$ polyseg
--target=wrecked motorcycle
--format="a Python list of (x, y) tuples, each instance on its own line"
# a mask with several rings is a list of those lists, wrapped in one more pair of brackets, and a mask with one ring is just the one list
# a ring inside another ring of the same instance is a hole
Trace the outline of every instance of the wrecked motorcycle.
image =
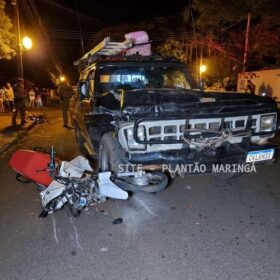
[(33, 182), (37, 184), (40, 194), (43, 208), (39, 217), (44, 217), (58, 210), (63, 208), (64, 205), (68, 205), (70, 211), (73, 216), (78, 216), (82, 209), (93, 203), (103, 203), (107, 198), (122, 199), (128, 199), (128, 193), (119, 187), (113, 182), (114, 178), (110, 172), (95, 173), (91, 167), (88, 160), (82, 156), (78, 156), (69, 162), (67, 161), (60, 161), (56, 158), (54, 149), (52, 148), (50, 154), (27, 150), (19, 150), (14, 153), (9, 161), (10, 165), (17, 173), (16, 179), (23, 183)]

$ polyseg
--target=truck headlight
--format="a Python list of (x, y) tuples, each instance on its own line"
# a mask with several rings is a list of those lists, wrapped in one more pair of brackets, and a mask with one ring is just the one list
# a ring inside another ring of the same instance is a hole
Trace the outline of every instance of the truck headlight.
[(270, 132), (275, 130), (276, 122), (276, 115), (274, 114), (272, 115), (267, 115), (261, 116), (260, 131), (263, 132)]
[[(136, 142), (133, 136), (134, 128), (135, 127), (129, 127), (131, 128), (127, 128), (125, 132), (127, 141), (128, 148), (131, 150), (144, 150), (146, 149), (146, 145), (144, 144), (140, 144)], [(139, 139), (143, 141), (145, 138), (145, 133), (144, 126), (139, 126), (138, 128), (137, 135)]]

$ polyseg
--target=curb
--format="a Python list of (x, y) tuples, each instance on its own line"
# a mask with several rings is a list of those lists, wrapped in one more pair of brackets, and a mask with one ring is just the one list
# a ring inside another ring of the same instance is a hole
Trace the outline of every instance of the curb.
[(19, 133), (19, 136), (12, 140), (11, 141), (0, 148), (0, 154), (4, 153), (5, 152), (9, 149), (20, 140), (26, 136), (26, 134), (38, 123), (35, 121), (32, 123), (27, 127), (26, 128), (20, 135)]

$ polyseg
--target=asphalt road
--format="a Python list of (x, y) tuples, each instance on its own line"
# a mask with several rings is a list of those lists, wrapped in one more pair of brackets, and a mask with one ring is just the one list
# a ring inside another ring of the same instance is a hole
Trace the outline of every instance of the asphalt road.
[[(65, 159), (70, 159), (79, 153), (75, 141), (73, 131), (62, 128), (62, 117), (57, 110), (48, 111), (49, 123), (38, 125), (15, 148), (0, 156), (0, 168), (1, 172), (0, 183), (0, 279), (73, 280), (81, 279), (86, 280), (100, 279), (145, 280), (206, 280), (250, 280), (280, 280), (280, 180), (279, 163), (269, 167), (264, 167), (255, 174), (251, 174), (234, 180), (222, 181), (211, 175), (175, 179), (167, 189), (157, 194), (137, 193), (127, 201), (110, 200), (103, 204), (89, 209), (76, 219), (69, 217), (65, 209), (43, 219), (37, 217), (41, 210), (39, 195), (33, 184), (25, 185), (15, 181), (15, 173), (8, 167), (8, 160), (13, 150), (20, 148), (29, 149), (35, 146), (49, 147), (55, 145), (58, 155)], [(113, 225), (112, 221), (119, 216), (123, 218), (123, 224)]]

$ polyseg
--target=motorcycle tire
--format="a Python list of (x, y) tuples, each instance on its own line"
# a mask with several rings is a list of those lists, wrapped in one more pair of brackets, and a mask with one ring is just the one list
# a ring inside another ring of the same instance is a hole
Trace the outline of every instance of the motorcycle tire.
[(151, 176), (149, 177), (154, 176), (149, 180), (148, 178), (148, 184), (146, 185), (137, 185), (130, 179), (132, 178), (126, 177), (116, 178), (114, 181), (115, 184), (123, 189), (127, 191), (136, 192), (140, 191), (144, 192), (155, 193), (160, 191), (167, 187), (169, 180), (166, 174), (162, 172), (146, 172)]

